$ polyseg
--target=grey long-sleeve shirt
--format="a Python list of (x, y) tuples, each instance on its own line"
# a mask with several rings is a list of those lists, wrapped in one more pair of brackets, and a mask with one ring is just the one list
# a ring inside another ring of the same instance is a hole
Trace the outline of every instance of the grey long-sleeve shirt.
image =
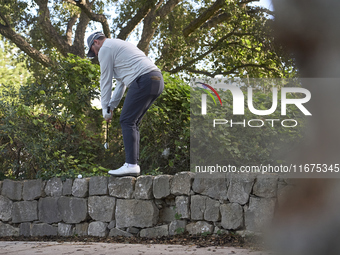
[[(101, 103), (104, 117), (109, 105), (112, 110), (116, 108), (121, 100), (126, 89), (135, 79), (144, 74), (154, 71), (160, 71), (157, 67), (144, 53), (131, 43), (118, 39), (106, 39), (99, 51), (98, 56), (101, 72), (100, 86), (101, 92)], [(113, 76), (116, 80), (116, 86), (112, 95), (112, 82)]]

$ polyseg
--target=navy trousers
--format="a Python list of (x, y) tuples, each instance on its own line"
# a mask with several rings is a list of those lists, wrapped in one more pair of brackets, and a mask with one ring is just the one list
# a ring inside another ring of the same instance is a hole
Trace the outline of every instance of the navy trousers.
[(139, 126), (142, 118), (152, 104), (162, 92), (164, 88), (164, 81), (161, 72), (155, 71), (148, 73), (141, 76), (134, 81), (132, 83), (129, 88), (123, 105), (122, 112), (120, 118), (120, 122), (122, 130), (125, 150), (126, 158), (125, 162), (131, 164), (138, 164), (139, 156), (139, 140), (140, 142)]

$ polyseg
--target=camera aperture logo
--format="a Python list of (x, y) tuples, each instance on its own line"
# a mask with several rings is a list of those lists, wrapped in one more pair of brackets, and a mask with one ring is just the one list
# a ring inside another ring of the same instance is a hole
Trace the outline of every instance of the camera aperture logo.
[[(299, 87), (281, 87), (281, 116), (287, 116), (287, 105), (294, 105), (306, 116), (310, 116), (312, 115), (303, 104), (307, 103), (311, 98), (311, 94), (309, 90)], [(282, 127), (296, 127), (298, 124), (297, 120), (293, 119), (267, 119), (260, 117), (262, 118), (239, 121), (237, 122), (232, 120), (222, 119), (213, 119), (213, 128), (217, 125), (224, 125), (229, 124), (230, 127), (239, 126), (255, 128), (263, 127), (267, 122), (271, 127), (275, 127), (279, 122)], [(263, 116), (269, 115), (273, 113), (277, 110), (279, 100), (278, 99), (278, 89), (275, 87), (272, 88), (272, 105), (270, 109), (255, 109), (253, 101), (253, 87), (247, 87), (247, 105), (250, 112), (256, 115)], [(223, 90), (223, 92), (228, 90), (232, 93), (233, 103), (233, 115), (244, 115), (245, 101), (244, 93), (241, 88), (231, 84), (226, 84), (224, 83), (218, 87)], [(218, 99), (222, 108), (223, 106), (221, 98), (217, 91), (210, 85), (202, 82), (195, 82), (200, 85), (197, 88), (206, 92), (201, 94), (201, 115), (207, 115), (207, 96), (208, 94), (213, 101), (217, 106), (216, 100), (208, 88), (213, 92)], [(288, 98), (288, 94), (292, 93), (299, 93), (304, 95), (304, 97), (294, 98)]]
[(216, 106), (216, 101), (212, 94), (207, 90), (208, 88), (212, 91), (213, 91), (215, 95), (216, 95), (220, 102), (221, 106), (223, 106), (221, 99), (219, 95), (214, 88), (207, 84), (200, 82), (196, 82), (196, 84), (201, 84), (203, 88), (198, 88), (203, 90), (206, 91), (213, 100)]

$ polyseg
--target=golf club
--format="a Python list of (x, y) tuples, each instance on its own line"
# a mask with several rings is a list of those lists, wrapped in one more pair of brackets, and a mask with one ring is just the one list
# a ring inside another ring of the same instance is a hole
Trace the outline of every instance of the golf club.
[[(109, 148), (108, 137), (109, 122), (107, 122), (106, 127), (106, 141), (104, 145), (104, 148), (107, 149)], [(108, 107), (107, 112), (108, 113), (110, 113), (110, 107)]]

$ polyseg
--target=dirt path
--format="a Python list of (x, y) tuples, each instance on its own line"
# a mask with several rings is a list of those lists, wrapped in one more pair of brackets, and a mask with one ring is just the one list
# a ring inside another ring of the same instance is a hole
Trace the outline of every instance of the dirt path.
[(272, 255), (272, 253), (267, 253), (259, 251), (252, 251), (245, 249), (230, 247), (205, 247), (199, 248), (195, 245), (178, 245), (156, 244), (133, 244), (111, 243), (97, 243), (65, 242), (53, 242), (9, 241), (0, 241), (0, 255), (34, 255), (38, 254), (59, 255), (64, 255), (68, 254), (77, 255), (103, 255), (110, 254), (129, 255), (133, 254), (144, 255), (144, 254), (151, 255), (189, 255), (187, 254), (204, 255), (210, 254), (219, 255)]

